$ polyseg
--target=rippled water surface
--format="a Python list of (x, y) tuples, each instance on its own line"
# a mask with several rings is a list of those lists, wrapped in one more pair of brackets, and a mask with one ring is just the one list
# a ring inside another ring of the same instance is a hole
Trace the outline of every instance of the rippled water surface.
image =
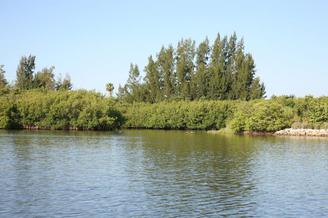
[(127, 130), (119, 133), (95, 132), (0, 131), (0, 217), (203, 217), (233, 216), (282, 217), (321, 217), (328, 216), (328, 139), (317, 139), (227, 136), (212, 135), (202, 132)]

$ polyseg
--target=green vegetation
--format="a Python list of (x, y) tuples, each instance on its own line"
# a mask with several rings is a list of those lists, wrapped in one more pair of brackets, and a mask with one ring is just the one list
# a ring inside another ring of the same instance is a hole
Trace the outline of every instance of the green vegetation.
[(124, 121), (121, 113), (115, 109), (113, 100), (105, 97), (100, 94), (95, 92), (82, 90), (76, 91), (48, 91), (34, 90), (32, 91), (25, 91), (18, 93), (5, 95), (0, 97), (0, 128), (10, 128), (55, 129), (97, 130), (108, 130), (120, 128)]
[(130, 104), (126, 103), (117, 104), (117, 106), (126, 118), (125, 128), (131, 128), (169, 129), (188, 129), (211, 130), (218, 130), (224, 128), (231, 129), (234, 133), (251, 132), (274, 132), (292, 126), (296, 128), (328, 128), (328, 97), (313, 98), (315, 97), (296, 98), (292, 96), (282, 96), (280, 97), (274, 97), (269, 100), (235, 101), (230, 100), (226, 101), (215, 101), (211, 100), (193, 101), (181, 101), (163, 102), (154, 104), (146, 103), (134, 103)]
[(172, 46), (162, 47), (156, 58), (150, 56), (144, 70), (146, 75), (142, 80), (139, 68), (135, 63), (130, 65), (129, 77), (126, 84), (120, 88), (117, 97), (113, 97), (114, 87), (112, 83), (106, 83), (107, 96), (93, 91), (79, 90), (72, 91), (72, 84), (69, 77), (55, 79), (54, 67), (44, 68), (40, 71), (35, 73), (35, 56), (29, 55), (21, 58), (16, 71), (16, 81), (11, 84), (6, 80), (4, 66), (0, 64), (0, 128), (11, 129), (27, 128), (32, 129), (65, 129), (88, 130), (108, 130), (117, 129), (123, 126), (128, 128), (173, 129), (218, 130), (223, 129), (237, 133), (248, 132), (273, 132), (287, 127), (304, 128), (328, 128), (328, 97), (315, 98), (310, 96), (303, 98), (296, 98), (292, 96), (273, 97), (269, 100), (264, 99), (265, 89), (259, 78), (255, 76), (255, 64), (251, 54), (245, 52), (243, 39), (238, 41), (234, 33), (232, 36), (221, 39), (219, 34), (211, 47), (208, 38), (200, 43), (196, 49), (195, 42), (189, 39), (180, 41), (175, 50)]
[(312, 97), (298, 98), (291, 96), (274, 97), (269, 100), (260, 99), (249, 101), (233, 100), (217, 101), (211, 100), (162, 102), (153, 104), (140, 102), (132, 103), (123, 102), (92, 91), (81, 90), (75, 91), (60, 90), (58, 91), (37, 89), (39, 90), (14, 91), (0, 96), (0, 128), (15, 129), (13, 128), (50, 129), (102, 130), (109, 130), (123, 127), (128, 128), (173, 129), (215, 130), (230, 129), (237, 134), (247, 131), (254, 132), (272, 132), (289, 127), (302, 128), (328, 128), (328, 97), (316, 98)]
[(257, 102), (252, 102), (241, 104), (231, 120), (230, 127), (234, 132), (239, 133), (246, 131), (255, 132), (273, 132), (289, 127), (292, 123), (293, 115), (292, 108), (287, 107), (274, 101), (261, 101)]
[(69, 76), (67, 74), (63, 80), (60, 77), (57, 81), (54, 79), (55, 75), (54, 73), (55, 67), (53, 66), (49, 68), (44, 68), (40, 71), (35, 74), (35, 61), (36, 57), (31, 55), (27, 56), (23, 56), (20, 61), (16, 73), (16, 79), (15, 84), (13, 88), (20, 90), (42, 89), (51, 90), (72, 90), (72, 84)]
[(145, 75), (142, 79), (138, 65), (131, 64), (130, 69), (129, 78), (127, 82), (124, 86), (119, 88), (118, 98), (129, 103), (136, 102), (144, 102), (153, 103), (170, 100), (234, 100), (238, 99), (243, 100), (262, 99), (265, 95), (265, 88), (263, 83), (261, 83), (259, 78), (255, 76), (255, 63), (251, 54), (245, 52), (243, 39), (238, 41), (235, 33), (229, 37), (222, 37), (218, 34), (212, 46), (207, 38), (196, 47), (195, 41), (189, 39), (180, 41), (175, 49), (171, 46), (163, 47), (156, 56), (149, 56), (147, 64), (144, 69)]
[[(124, 120), (121, 114), (114, 106), (115, 102), (112, 98), (108, 98), (99, 93), (83, 90), (71, 91), (72, 87), (71, 81), (68, 75), (63, 79), (59, 78), (55, 81), (54, 67), (44, 68), (35, 74), (35, 56), (29, 55), (21, 58), (16, 73), (17, 77), (14, 85), (10, 85), (5, 78), (5, 72), (2, 65), (0, 67), (0, 128), (11, 129), (18, 129), (22, 128), (33, 129), (65, 129), (88, 130), (110, 130), (119, 128), (123, 125)], [(112, 85), (108, 85), (108, 90), (113, 91)]]
[(126, 122), (125, 127), (130, 128), (145, 128), (168, 129), (220, 129), (224, 127), (228, 118), (231, 117), (234, 110), (234, 103), (231, 101), (188, 101), (175, 101), (173, 102), (163, 102), (154, 104), (146, 103), (123, 104), (123, 105), (118, 106), (126, 118)]

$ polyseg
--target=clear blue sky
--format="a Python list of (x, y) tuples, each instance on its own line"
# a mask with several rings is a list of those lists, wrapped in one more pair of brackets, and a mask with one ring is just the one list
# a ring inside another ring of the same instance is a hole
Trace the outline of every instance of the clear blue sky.
[(72, 79), (74, 88), (84, 88), (105, 91), (105, 82), (113, 82), (116, 87), (126, 81), (130, 62), (137, 63), (142, 70), (149, 55), (157, 53), (162, 45), (175, 44), (182, 38), (191, 38), (199, 42), (207, 36), (212, 42), (215, 38), (218, 31), (223, 35), (230, 34), (236, 31), (237, 35), (244, 37), (247, 51), (253, 54), (257, 67), (257, 73), (266, 84), (268, 96), (284, 94), (294, 94), (298, 96), (303, 96), (308, 94), (319, 95), (328, 95), (328, 1), (322, 0), (294, 0), (250, 1), (238, 0), (234, 1), (180, 0), (151, 1), (141, 0), (137, 1), (55, 0), (32, 0), (28, 1), (10, 0), (0, 0), (0, 25), (1, 29), (0, 44), (0, 64), (4, 64), (7, 72), (7, 78), (11, 81), (15, 79), (17, 65), (21, 56), (30, 54), (37, 55), (37, 71), (43, 67), (55, 65), (57, 74), (69, 73)]

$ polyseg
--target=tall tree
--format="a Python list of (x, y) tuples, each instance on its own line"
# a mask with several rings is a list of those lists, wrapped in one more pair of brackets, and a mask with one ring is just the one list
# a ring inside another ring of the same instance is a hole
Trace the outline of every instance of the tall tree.
[(174, 77), (174, 50), (172, 46), (167, 47), (169, 48), (162, 47), (162, 48), (158, 56), (158, 65), (159, 75), (163, 75), (163, 83), (164, 99), (171, 98), (173, 94), (174, 96), (174, 82), (175, 84)]
[(131, 63), (130, 65), (129, 76), (127, 83), (128, 88), (131, 93), (138, 88), (138, 87), (140, 83), (140, 73), (138, 65), (135, 65)]
[(5, 77), (5, 70), (3, 69), (4, 67), (4, 65), (0, 65), (0, 89), (2, 89), (6, 87), (8, 83)]
[[(252, 98), (250, 92), (251, 94), (251, 87), (254, 81), (255, 71), (255, 63), (253, 58), (251, 54), (247, 54), (245, 57), (245, 67), (246, 69), (244, 75), (244, 84), (243, 91), (240, 97), (240, 99), (245, 100), (249, 100)], [(259, 98), (262, 98), (263, 97), (265, 93), (263, 91), (263, 95)], [(258, 78), (259, 82), (261, 81)]]
[(246, 100), (248, 93), (247, 86), (249, 79), (249, 72), (247, 71), (246, 62), (245, 64), (244, 44), (243, 39), (241, 39), (237, 46), (236, 53), (234, 56), (234, 60), (235, 66), (236, 67), (235, 72), (233, 75), (233, 82), (232, 86), (231, 95), (230, 94), (231, 99), (244, 99)]
[(36, 73), (34, 80), (34, 87), (37, 88), (42, 88), (50, 90), (54, 90), (56, 85), (56, 82), (54, 78), (54, 71), (55, 67), (53, 66), (49, 68), (44, 68), (40, 71)]
[(192, 98), (194, 99), (198, 99), (202, 97), (206, 97), (208, 92), (209, 81), (208, 68), (208, 62), (210, 53), (209, 40), (206, 38), (204, 41), (199, 44), (196, 54), (196, 70), (192, 78)]
[(225, 47), (224, 52), (225, 57), (224, 78), (223, 89), (225, 94), (224, 99), (233, 99), (234, 92), (233, 88), (237, 71), (237, 67), (235, 62), (237, 39), (236, 33), (233, 33), (227, 41), (228, 42)]
[(197, 50), (195, 50), (195, 42), (190, 39), (179, 41), (176, 50), (171, 45), (168, 48), (162, 47), (155, 61), (152, 56), (148, 58), (148, 62), (145, 68), (146, 75), (142, 83), (135, 81), (139, 77), (139, 73), (135, 76), (136, 67), (131, 64), (130, 71), (130, 76), (127, 84), (119, 89), (119, 96), (132, 96), (133, 100), (155, 102), (176, 97), (183, 99), (198, 99), (202, 98), (219, 100), (232, 99), (241, 99), (246, 100), (263, 97), (265, 93), (265, 86), (258, 80), (254, 81), (255, 73), (255, 64), (252, 55), (245, 53), (243, 38), (239, 42), (236, 33), (233, 33), (230, 37), (224, 36), (222, 39), (219, 33), (211, 47), (207, 38), (198, 45)]
[(185, 40), (183, 38), (178, 44), (176, 57), (177, 61), (176, 64), (177, 82), (177, 86), (178, 96), (185, 99), (190, 99), (191, 97), (190, 89), (191, 77), (193, 73), (194, 67), (195, 46), (195, 42), (190, 39)]
[(140, 83), (141, 78), (140, 75), (139, 67), (137, 65), (130, 63), (129, 77), (124, 87), (119, 87), (119, 91), (118, 95), (121, 99), (126, 101), (129, 102), (135, 102), (146, 101), (147, 97), (146, 92), (144, 85)]
[(250, 92), (250, 99), (259, 99), (264, 98), (266, 93), (264, 84), (262, 83), (260, 83), (260, 81), (259, 77), (256, 77), (252, 83), (251, 85)]
[(35, 66), (35, 56), (29, 55), (28, 57), (24, 56), (20, 59), (20, 62), (17, 69), (16, 74), (17, 75), (16, 80), (16, 87), (19, 89), (32, 89), (34, 84), (33, 81), (34, 72)]
[(118, 90), (117, 95), (118, 99), (122, 100), (126, 100), (126, 95), (127, 97), (128, 92), (126, 88), (126, 85), (122, 86), (121, 83), (118, 88)]
[(153, 103), (161, 100), (161, 85), (160, 76), (159, 72), (157, 68), (157, 62), (156, 64), (152, 57), (151, 55), (148, 59), (148, 63), (144, 70), (146, 73), (145, 79), (144, 79), (146, 84), (145, 84), (149, 92), (149, 97), (151, 102)]
[(224, 73), (225, 57), (223, 51), (224, 47), (226, 43), (226, 36), (222, 41), (220, 34), (218, 34), (214, 42), (212, 49), (211, 57), (211, 61), (209, 65), (209, 74), (208, 97), (211, 99), (223, 99), (225, 94), (223, 89), (222, 88), (224, 80)]
[(71, 90), (73, 86), (71, 80), (70, 76), (67, 73), (64, 78), (64, 79), (59, 78), (56, 83), (55, 88), (57, 90)]

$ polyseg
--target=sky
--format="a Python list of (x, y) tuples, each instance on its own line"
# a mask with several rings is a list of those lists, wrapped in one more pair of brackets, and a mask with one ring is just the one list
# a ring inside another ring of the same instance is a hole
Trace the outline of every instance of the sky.
[(328, 94), (328, 1), (322, 0), (273, 0), (269, 1), (241, 0), (230, 1), (210, 0), (167, 0), (163, 1), (137, 0), (122, 0), (118, 1), (110, 0), (32, 0), (28, 1), (12, 0), (0, 0), (0, 64), (5, 65), (7, 80), (15, 81), (17, 65), (21, 56), (31, 54), (36, 56), (36, 72), (44, 67), (56, 66), (55, 74), (60, 75), (70, 74), (74, 89), (82, 88), (105, 92), (105, 86), (106, 82), (112, 82), (116, 88), (127, 80), (130, 63), (138, 64), (141, 70), (145, 67), (148, 55), (156, 55), (162, 45), (176, 45), (181, 38), (192, 38), (198, 43), (207, 37), (213, 42), (217, 34), (230, 35), (236, 31), (238, 38), (244, 37), (246, 50), (252, 54), (255, 59), (257, 74), (265, 84), (268, 97), (275, 95), (292, 95), (301, 96), (310, 95), (319, 96)]

